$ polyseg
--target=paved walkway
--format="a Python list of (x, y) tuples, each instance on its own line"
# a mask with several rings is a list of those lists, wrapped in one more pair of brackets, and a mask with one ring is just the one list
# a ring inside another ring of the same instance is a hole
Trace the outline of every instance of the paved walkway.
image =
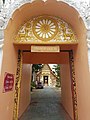
[(47, 88), (35, 90), (34, 91), (32, 94), (32, 98), (30, 106), (28, 108), (21, 118), (20, 120), (71, 120), (67, 114), (65, 112), (63, 108), (60, 103), (60, 90), (59, 90), (55, 88), (45, 87)]

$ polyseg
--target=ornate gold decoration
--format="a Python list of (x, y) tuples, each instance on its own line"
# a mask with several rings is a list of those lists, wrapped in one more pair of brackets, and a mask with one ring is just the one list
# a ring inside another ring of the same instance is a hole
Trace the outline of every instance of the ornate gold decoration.
[[(21, 76), (22, 70), (22, 52), (20, 49), (18, 52), (18, 59), (17, 68), (16, 79), (15, 88), (14, 103), (13, 119), (14, 120), (18, 120), (18, 114), (19, 106), (20, 92), (20, 86), (21, 78), (22, 74)], [(73, 51), (71, 50), (61, 50), (61, 52), (68, 52), (69, 54), (69, 60), (70, 66), (71, 80), (71, 85), (72, 93), (73, 107), (74, 116), (74, 120), (78, 120), (78, 116), (77, 103), (77, 98), (76, 87), (75, 72), (74, 62)], [(28, 52), (27, 49), (26, 52)]]
[(76, 38), (75, 34), (69, 24), (68, 24), (59, 18), (57, 17), (49, 16), (45, 15), (43, 16), (39, 16), (31, 19), (22, 26), (19, 31), (15, 38), (14, 43), (15, 44), (77, 44), (78, 42)]
[(75, 73), (74, 61), (73, 52), (72, 50), (70, 51), (69, 52), (69, 59), (70, 65), (71, 77), (72, 81), (71, 82), (72, 88), (72, 92), (73, 104), (74, 118), (74, 120), (78, 120), (78, 115), (77, 104), (77, 100), (76, 87)]
[(14, 102), (14, 107), (13, 116), (13, 120), (18, 120), (18, 114), (19, 106), (20, 92), (20, 86), (21, 78), (22, 74), (21, 76), (22, 72), (22, 51), (19, 50), (18, 53), (18, 58), (17, 69), (16, 78), (15, 89)]
[(61, 50), (61, 52), (68, 52), (69, 54), (69, 62), (70, 68), (71, 82), (71, 87), (72, 95), (73, 109), (74, 120), (78, 120), (78, 112), (77, 99), (76, 86), (75, 73), (74, 60), (73, 54), (73, 50)]
[(56, 20), (50, 17), (42, 17), (44, 16), (37, 18), (34, 20), (32, 29), (34, 34), (37, 38), (41, 40), (46, 41), (53, 39), (56, 35), (58, 31), (58, 25)]

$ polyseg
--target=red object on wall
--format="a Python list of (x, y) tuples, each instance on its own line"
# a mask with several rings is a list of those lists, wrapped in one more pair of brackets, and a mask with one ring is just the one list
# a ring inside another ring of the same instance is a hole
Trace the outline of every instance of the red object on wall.
[(14, 74), (11, 74), (6, 72), (5, 74), (4, 81), (4, 91), (2, 92), (6, 92), (11, 91), (13, 90), (14, 82)]

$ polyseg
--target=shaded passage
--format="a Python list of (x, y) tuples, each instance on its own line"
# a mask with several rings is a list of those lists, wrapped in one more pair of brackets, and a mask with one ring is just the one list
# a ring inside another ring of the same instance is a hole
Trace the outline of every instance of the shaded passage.
[(60, 102), (60, 89), (48, 87), (43, 88), (45, 89), (40, 89), (34, 90), (34, 92), (32, 94), (31, 104), (30, 105), (26, 111), (23, 115), (20, 120), (71, 120), (70, 118), (65, 111), (62, 106)]

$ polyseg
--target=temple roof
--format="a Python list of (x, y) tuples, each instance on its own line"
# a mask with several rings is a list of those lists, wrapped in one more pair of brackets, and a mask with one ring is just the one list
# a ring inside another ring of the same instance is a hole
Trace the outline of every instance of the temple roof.
[(44, 64), (42, 68), (39, 72), (38, 71), (36, 76), (39, 76), (42, 72), (42, 71), (45, 66), (46, 65), (47, 65), (48, 69), (49, 69), (51, 74), (55, 77), (57, 78), (56, 74), (54, 73), (49, 65), (49, 64)]

